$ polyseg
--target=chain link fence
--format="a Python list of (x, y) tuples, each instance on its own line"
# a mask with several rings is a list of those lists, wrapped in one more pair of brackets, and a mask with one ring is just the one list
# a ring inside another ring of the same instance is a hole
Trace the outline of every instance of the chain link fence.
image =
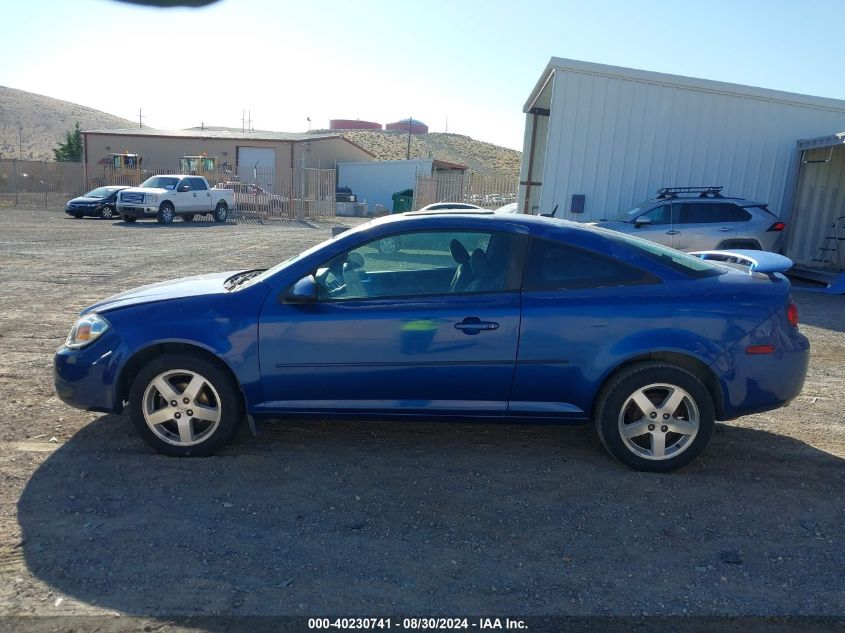
[[(254, 218), (333, 218), (335, 214), (335, 192), (336, 174), (334, 170), (295, 166), (287, 169), (250, 169), (239, 176), (236, 170), (226, 167), (205, 171), (197, 171), (185, 175), (197, 175), (205, 177), (211, 187), (233, 189), (238, 215)], [(164, 174), (179, 174), (182, 170), (174, 166), (152, 166), (144, 163), (143, 169), (130, 167), (116, 168), (108, 165), (0, 159), (0, 207), (16, 207), (57, 210), (64, 209), (66, 202), (95, 188), (108, 185), (138, 186), (149, 177)]]
[(413, 204), (413, 209), (417, 210), (431, 204), (439, 202), (460, 202), (472, 204), (484, 208), (495, 209), (517, 201), (518, 179), (498, 176), (488, 176), (474, 172), (463, 173), (437, 173), (431, 176), (418, 173)]

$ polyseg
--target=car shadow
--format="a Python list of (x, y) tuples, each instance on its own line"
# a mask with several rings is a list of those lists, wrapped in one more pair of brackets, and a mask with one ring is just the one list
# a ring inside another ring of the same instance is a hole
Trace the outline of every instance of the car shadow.
[[(694, 464), (670, 476), (630, 471), (607, 457), (590, 429), (547, 426), (435, 423), (291, 422), (268, 425), (263, 439), (241, 433), (234, 444), (212, 458), (176, 459), (153, 454), (135, 435), (126, 417), (106, 415), (89, 424), (46, 458), (30, 478), (17, 504), (25, 562), (32, 574), (59, 592), (98, 607), (146, 617), (213, 615), (342, 615), (506, 613), (510, 615), (584, 613), (612, 614), (636, 614), (657, 608), (652, 600), (644, 608), (642, 587), (661, 597), (664, 612), (681, 613), (686, 586), (720, 586), (718, 608), (707, 602), (704, 612), (747, 613), (746, 599), (765, 575), (775, 588), (766, 597), (766, 612), (793, 613), (814, 604), (837, 605), (837, 582), (810, 598), (796, 589), (808, 573), (841, 578), (842, 552), (829, 538), (837, 532), (845, 461), (792, 438), (757, 430), (720, 425), (708, 449)], [(777, 587), (787, 577), (798, 585)]]
[(164, 224), (158, 223), (155, 219), (143, 221), (130, 222), (120, 221), (115, 222), (113, 225), (131, 229), (151, 229), (155, 230), (176, 229), (199, 229), (217, 227), (236, 224), (235, 220), (228, 220), (224, 222), (218, 222), (199, 218), (189, 222), (184, 222), (180, 220), (175, 220), (169, 224)]

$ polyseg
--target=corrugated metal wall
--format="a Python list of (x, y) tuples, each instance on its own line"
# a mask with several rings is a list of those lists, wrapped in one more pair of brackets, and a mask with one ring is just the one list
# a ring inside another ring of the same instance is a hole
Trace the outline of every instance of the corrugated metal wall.
[[(805, 162), (801, 164), (789, 231), (789, 244), (785, 252), (799, 266), (837, 270), (845, 269), (845, 241), (834, 242), (824, 239), (833, 233), (832, 225), (839, 218), (845, 216), (845, 146), (807, 150), (804, 154)], [(828, 252), (820, 256), (819, 247), (836, 248), (838, 252), (834, 253)], [(837, 235), (845, 237), (845, 232), (840, 228)], [(829, 262), (814, 261), (818, 259), (829, 259)]]
[[(786, 214), (784, 194), (793, 178), (797, 140), (845, 130), (845, 110), (801, 105), (773, 99), (740, 96), (730, 93), (556, 68), (554, 74), (540, 209), (545, 212), (560, 204), (559, 217), (586, 221), (609, 217), (653, 195), (661, 186), (724, 185), (726, 194), (768, 202), (774, 214)], [(569, 214), (572, 194), (586, 194), (585, 213)]]

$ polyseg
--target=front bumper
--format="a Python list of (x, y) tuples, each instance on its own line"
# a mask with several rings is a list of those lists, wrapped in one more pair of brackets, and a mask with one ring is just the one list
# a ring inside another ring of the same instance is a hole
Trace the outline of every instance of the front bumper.
[(118, 382), (120, 371), (128, 356), (128, 350), (120, 337), (113, 330), (109, 330), (100, 338), (87, 347), (79, 349), (71, 349), (63, 346), (58, 349), (54, 357), (54, 382), (57, 394), (63, 402), (77, 408), (93, 411), (120, 413), (122, 406), (122, 399), (118, 391)]
[(159, 207), (143, 205), (121, 205), (123, 204), (117, 206), (117, 211), (118, 215), (138, 218), (149, 217), (156, 217)]
[(97, 205), (95, 206), (66, 206), (65, 212), (69, 215), (82, 214), (83, 216), (98, 215), (100, 214), (104, 205)]

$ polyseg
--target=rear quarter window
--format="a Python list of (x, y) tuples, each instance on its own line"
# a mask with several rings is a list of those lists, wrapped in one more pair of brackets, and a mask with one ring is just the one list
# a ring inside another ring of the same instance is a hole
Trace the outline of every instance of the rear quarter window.
[(660, 279), (654, 275), (630, 264), (581, 248), (564, 243), (534, 238), (531, 243), (523, 279), (523, 290), (580, 289), (661, 283)]
[(743, 209), (731, 203), (686, 203), (680, 205), (680, 224), (687, 224), (718, 223), (741, 222), (747, 222), (751, 217), (749, 213)]

